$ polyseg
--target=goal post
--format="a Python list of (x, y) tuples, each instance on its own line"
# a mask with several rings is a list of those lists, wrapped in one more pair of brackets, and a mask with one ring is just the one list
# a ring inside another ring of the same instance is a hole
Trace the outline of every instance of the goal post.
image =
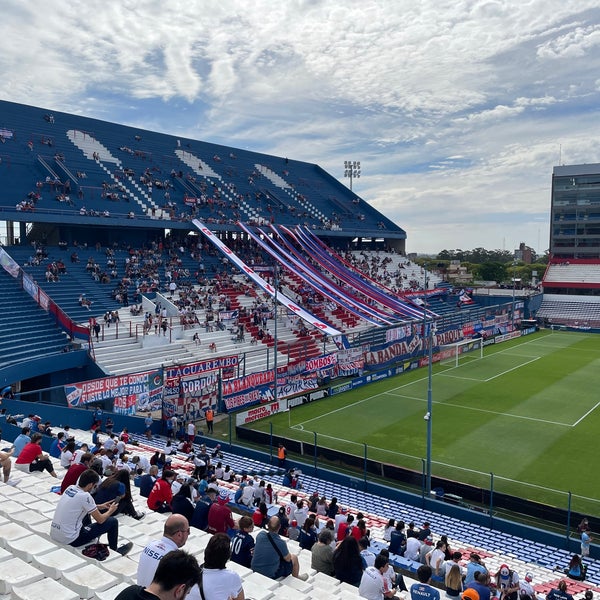
[(460, 364), (483, 358), (483, 338), (463, 340), (451, 344), (447, 344), (440, 346), (440, 364), (458, 367)]

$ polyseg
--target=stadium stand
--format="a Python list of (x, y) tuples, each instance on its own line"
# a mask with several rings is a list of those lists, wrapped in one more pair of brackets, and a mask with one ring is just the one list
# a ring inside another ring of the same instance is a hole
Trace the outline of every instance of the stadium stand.
[[(476, 320), (506, 321), (506, 310), (482, 306), (448, 287), (435, 273), (428, 273), (404, 257), (405, 232), (316, 165), (157, 133), (62, 113), (10, 103), (0, 101), (3, 142), (0, 157), (0, 217), (9, 224), (7, 253), (39, 287), (38, 295), (56, 303), (62, 311), (59, 319), (39, 307), (18, 281), (0, 269), (3, 338), (0, 344), (0, 368), (5, 384), (18, 381), (28, 390), (53, 387), (43, 399), (55, 401), (66, 383), (234, 355), (245, 357), (238, 376), (297, 363), (338, 350), (336, 343), (281, 310), (276, 322), (271, 300), (198, 235), (191, 222), (195, 217), (219, 234), (222, 241), (273, 284), (273, 258), (236, 225), (239, 220), (257, 236), (277, 230), (285, 255), (301, 255), (309, 275), (300, 278), (296, 268), (280, 268), (279, 288), (294, 301), (304, 300), (314, 316), (342, 332), (355, 347), (386, 342), (386, 328), (374, 328), (359, 312), (371, 309), (394, 326), (409, 319), (399, 310), (406, 308), (413, 322), (435, 314), (440, 328), (460, 329)], [(0, 598), (40, 598), (55, 592), (62, 598), (112, 598), (135, 578), (137, 559), (148, 538), (159, 537), (164, 516), (152, 513), (141, 522), (120, 516), (122, 537), (134, 541), (134, 550), (126, 557), (114, 556), (98, 564), (70, 548), (57, 548), (47, 533), (57, 499), (44, 476), (12, 471), (18, 486), (0, 485)], [(314, 490), (338, 498), (349, 510), (366, 512), (373, 535), (373, 548), (381, 547), (383, 526), (390, 517), (432, 522), (436, 535), (446, 533), (465, 554), (476, 548), (494, 567), (505, 560), (535, 573), (541, 592), (557, 578), (546, 558), (562, 564), (567, 556), (557, 550), (371, 494), (303, 474), (303, 495)], [(356, 589), (310, 570), (310, 554), (300, 551), (301, 569), (311, 574), (306, 583), (290, 578), (274, 583), (239, 567), (248, 598), (357, 598)], [(223, 452), (224, 459), (238, 472), (256, 473), (272, 482), (282, 504), (292, 491), (282, 486), (281, 474), (267, 462)], [(90, 361), (63, 370), (56, 358), (82, 341)], [(132, 452), (148, 455), (164, 447), (164, 439), (133, 436)], [(208, 536), (197, 531), (187, 545), (201, 559)], [(219, 328), (209, 317), (218, 311), (236, 313), (236, 321)], [(335, 301), (324, 296), (312, 279), (325, 278), (339, 296)], [(36, 370), (39, 379), (27, 383), (32, 360), (48, 357), (46, 371)], [(147, 325), (145, 314), (164, 310), (166, 329)], [(400, 557), (392, 557), (411, 583), (415, 565)], [(100, 325), (98, 338), (88, 341), (90, 318)], [(189, 473), (190, 465), (180, 455), (175, 462), (178, 469)], [(78, 441), (89, 441), (89, 431), (77, 430)], [(588, 581), (600, 581), (592, 561)], [(276, 361), (273, 336), (259, 333), (278, 331)], [(52, 411), (54, 406), (37, 403), (36, 411)], [(283, 225), (292, 233), (284, 245)], [(581, 595), (588, 585), (570, 590)], [(327, 263), (330, 248), (336, 264)], [(136, 509), (145, 506), (136, 494)], [(9, 376), (2, 369), (16, 366)], [(390, 297), (378, 295), (383, 286)], [(232, 492), (236, 485), (221, 483)]]

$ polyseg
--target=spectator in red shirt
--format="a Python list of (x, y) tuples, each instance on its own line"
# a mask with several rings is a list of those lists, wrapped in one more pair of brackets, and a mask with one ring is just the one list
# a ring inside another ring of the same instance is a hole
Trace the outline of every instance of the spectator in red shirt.
[(218, 532), (227, 533), (229, 529), (235, 529), (235, 523), (232, 516), (232, 511), (227, 505), (229, 501), (229, 493), (227, 489), (221, 489), (219, 493), (218, 501), (211, 504), (208, 515), (208, 522), (207, 531), (210, 533), (216, 533)]
[(42, 435), (39, 433), (33, 433), (31, 437), (31, 441), (21, 450), (15, 464), (17, 469), (26, 472), (41, 472), (45, 470), (49, 472), (53, 477), (57, 477), (53, 464), (49, 456), (42, 451), (41, 447)]
[(171, 502), (173, 496), (171, 486), (176, 477), (176, 473), (173, 471), (168, 469), (164, 469), (161, 478), (156, 480), (148, 498), (147, 505), (151, 510), (162, 513), (171, 511)]
[(70, 466), (61, 482), (61, 494), (71, 485), (76, 485), (81, 474), (88, 469), (93, 457), (92, 453), (86, 453), (82, 455), (79, 463), (75, 463)]

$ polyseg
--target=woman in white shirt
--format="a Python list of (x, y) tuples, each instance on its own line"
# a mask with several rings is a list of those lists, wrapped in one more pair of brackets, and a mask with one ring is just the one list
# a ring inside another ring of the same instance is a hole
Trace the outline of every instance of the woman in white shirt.
[(61, 466), (67, 469), (71, 466), (72, 461), (74, 457), (75, 449), (75, 441), (69, 441), (63, 450), (60, 456), (60, 462)]
[(205, 600), (244, 600), (245, 596), (240, 575), (234, 571), (226, 568), (226, 564), (231, 555), (230, 540), (225, 533), (215, 533), (208, 542), (204, 554), (204, 567), (202, 577), (202, 587)]

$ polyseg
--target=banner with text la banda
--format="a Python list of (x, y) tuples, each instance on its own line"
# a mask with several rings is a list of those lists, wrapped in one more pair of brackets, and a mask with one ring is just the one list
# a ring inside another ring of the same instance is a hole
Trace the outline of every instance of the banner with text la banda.
[(160, 369), (92, 380), (63, 386), (69, 407), (80, 407), (87, 404), (107, 401), (112, 401), (114, 412), (118, 414), (133, 415), (137, 412), (147, 412), (161, 409), (162, 403), (163, 381)]
[[(249, 379), (252, 375), (241, 379), (249, 380), (239, 383), (237, 379), (233, 382), (223, 382), (223, 400), (227, 411), (234, 410), (245, 407), (274, 401), (273, 386), (273, 374), (271, 370), (260, 374), (265, 377)], [(318, 384), (317, 374), (313, 373), (294, 379), (278, 378), (277, 397), (282, 400), (288, 397), (317, 388)], [(229, 390), (229, 396), (224, 392)], [(227, 387), (227, 383), (232, 384)]]

